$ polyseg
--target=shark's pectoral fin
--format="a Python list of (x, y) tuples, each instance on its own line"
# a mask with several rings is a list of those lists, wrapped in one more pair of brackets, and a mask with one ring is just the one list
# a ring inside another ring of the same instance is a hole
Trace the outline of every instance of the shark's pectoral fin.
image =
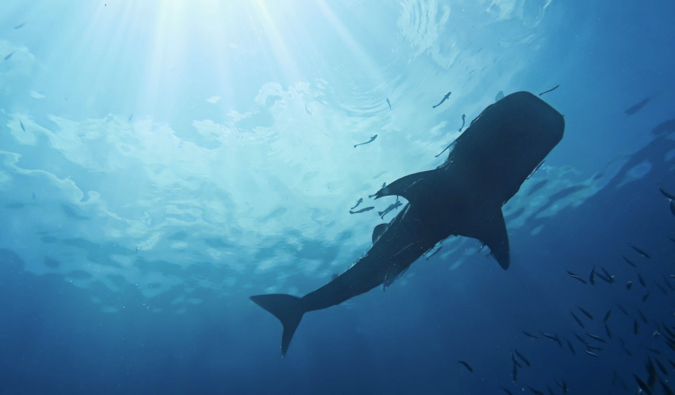
[(500, 208), (496, 208), (483, 211), (477, 221), (473, 223), (470, 230), (466, 236), (478, 239), (490, 249), (492, 255), (504, 270), (508, 269), (510, 262), (510, 257), (508, 236), (503, 215)]
[(373, 231), (372, 238), (372, 243), (375, 244), (376, 242), (384, 233), (388, 226), (388, 224), (385, 223), (376, 225)]
[(415, 196), (422, 196), (424, 192), (429, 189), (424, 187), (427, 183), (424, 181), (432, 177), (435, 170), (426, 171), (412, 174), (403, 177), (393, 182), (387, 186), (379, 190), (375, 195), (375, 199), (376, 199), (386, 196), (402, 196), (412, 204), (414, 204)]

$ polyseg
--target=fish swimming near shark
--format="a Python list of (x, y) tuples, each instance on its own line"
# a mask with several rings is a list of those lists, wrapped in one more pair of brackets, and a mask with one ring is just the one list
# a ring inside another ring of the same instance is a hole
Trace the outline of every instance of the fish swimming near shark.
[(376, 199), (387, 196), (400, 196), (409, 201), (389, 223), (381, 223), (374, 228), (371, 248), (346, 271), (322, 287), (301, 297), (283, 294), (251, 295), (251, 300), (278, 318), (283, 326), (281, 354), (285, 356), (293, 336), (304, 314), (337, 305), (381, 285), (389, 286), (413, 263), (441, 241), (453, 235), (478, 239), (490, 249), (490, 253), (505, 271), (510, 265), (509, 241), (501, 209), (518, 191), (528, 175), (563, 138), (564, 120), (561, 114), (536, 96), (528, 92), (516, 92), (485, 108), (457, 140), (446, 161), (436, 169), (408, 175), (380, 189), (376, 194)]

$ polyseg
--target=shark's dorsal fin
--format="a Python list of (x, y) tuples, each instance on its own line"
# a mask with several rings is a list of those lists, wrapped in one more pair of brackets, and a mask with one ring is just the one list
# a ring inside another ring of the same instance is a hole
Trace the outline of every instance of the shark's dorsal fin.
[(375, 244), (376, 242), (384, 233), (388, 225), (389, 224), (383, 223), (382, 224), (378, 224), (374, 229), (372, 235), (372, 243)]
[(490, 249), (490, 253), (504, 270), (508, 269), (510, 262), (510, 257), (508, 236), (503, 215), (500, 208), (497, 207), (493, 209), (486, 209), (481, 212), (481, 216), (475, 222), (471, 230), (461, 235), (475, 238), (482, 242)]
[(423, 185), (426, 184), (423, 180), (430, 178), (432, 174), (435, 170), (426, 171), (412, 174), (403, 177), (393, 182), (387, 186), (379, 190), (375, 195), (375, 199), (376, 199), (386, 196), (402, 196), (412, 204), (414, 204), (416, 194), (415, 191), (424, 189)]

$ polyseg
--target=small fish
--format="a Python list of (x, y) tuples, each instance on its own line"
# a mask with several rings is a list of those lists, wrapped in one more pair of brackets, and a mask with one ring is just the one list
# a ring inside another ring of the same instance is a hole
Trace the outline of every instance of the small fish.
[(675, 195), (665, 190), (659, 185), (658, 184), (659, 189), (663, 196), (670, 200), (675, 200)]
[(128, 123), (132, 121), (133, 117), (133, 112), (128, 118), (127, 123), (128, 121)]
[(632, 281), (627, 281), (626, 285), (626, 289), (629, 290), (631, 289), (633, 284)]
[(571, 352), (575, 355), (576, 355), (576, 352), (572, 344), (569, 340), (566, 339), (566, 341)]
[(595, 351), (599, 352), (603, 351), (603, 349), (599, 347), (594, 346), (589, 344), (589, 345), (586, 346), (586, 349), (590, 351)]
[(586, 331), (586, 335), (591, 338), (595, 340), (606, 344), (607, 342), (606, 340), (596, 335), (591, 334), (587, 332)]
[(386, 98), (386, 101), (390, 109), (391, 111), (392, 109), (392, 108), (389, 98)]
[(646, 288), (646, 282), (643, 276), (639, 273), (638, 274), (638, 278), (641, 285)]
[(362, 143), (361, 143), (354, 145), (354, 149), (355, 148), (358, 146), (365, 145), (371, 143), (376, 139), (378, 135), (377, 134), (373, 136), (372, 136), (369, 141)]
[(601, 271), (602, 269), (603, 275), (607, 278), (604, 278), (602, 279), (609, 283), (612, 284), (614, 283), (614, 276), (609, 273), (603, 266), (600, 266)]
[(648, 290), (647, 292), (642, 298), (642, 302), (645, 302), (649, 299), (650, 293)]
[(517, 365), (521, 369), (525, 367), (519, 363), (516, 359), (514, 355), (513, 354), (511, 355), (513, 363)]
[(529, 368), (531, 366), (530, 362), (516, 349), (514, 349), (515, 354), (521, 359), (522, 359)]
[(567, 393), (569, 390), (569, 388), (566, 382), (563, 379), (562, 383), (558, 383), (556, 380), (556, 384), (563, 390), (563, 393)]
[(592, 315), (587, 311), (580, 307), (578, 307), (579, 310), (590, 319), (592, 320), (594, 319)]
[(460, 128), (459, 127), (459, 131), (461, 134), (463, 127), (464, 129), (465, 124), (465, 120), (466, 118), (465, 114), (462, 114), (462, 124)]
[(552, 335), (542, 332), (541, 333), (541, 334), (549, 339), (558, 343), (561, 348), (562, 348), (562, 343), (557, 334), (556, 335)]
[(669, 280), (667, 276), (664, 274), (663, 276), (664, 282), (668, 288), (672, 291), (675, 290)]
[(609, 338), (611, 339), (612, 338), (612, 334), (609, 327), (607, 323), (605, 321), (604, 325), (606, 333), (608, 337)]
[(650, 100), (650, 98), (645, 98), (645, 99), (625, 110), (624, 113), (628, 115), (632, 115), (636, 113), (646, 105)]
[(631, 266), (635, 268), (637, 267), (634, 263), (624, 256), (622, 254), (622, 256), (625, 261), (626, 262)]
[(26, 130), (24, 125), (20, 119), (20, 125), (21, 129), (25, 132)]
[(359, 198), (357, 202), (356, 201), (356, 205), (351, 208), (350, 210), (354, 210), (357, 207), (363, 202), (363, 198)]
[(660, 284), (655, 281), (654, 282), (654, 283), (661, 292), (666, 296), (668, 295), (668, 293), (665, 288), (663, 288)]
[(589, 275), (589, 281), (591, 285), (595, 285), (595, 267), (594, 265)]
[(599, 358), (599, 355), (593, 352), (586, 350), (585, 349), (585, 353), (589, 355), (594, 357)]
[(633, 357), (633, 353), (628, 350), (625, 346), (622, 346), (623, 351), (630, 357)]
[[(642, 345), (643, 348), (654, 353), (658, 355), (660, 355), (662, 354), (660, 350), (647, 346)], [(650, 361), (651, 363), (651, 358)]]
[(462, 364), (469, 372), (473, 373), (473, 369), (467, 362), (460, 360), (458, 360), (458, 363)]
[(517, 381), (518, 373), (518, 368), (516, 364), (514, 362), (512, 372), (512, 379), (514, 383)]
[(536, 335), (523, 330), (521, 330), (523, 334), (524, 334), (529, 337), (535, 339), (539, 339), (540, 337)]
[(11, 58), (15, 52), (13, 51), (4, 57), (4, 61), (6, 61), (10, 59), (11, 59)]
[(585, 327), (582, 321), (571, 311), (570, 312), (570, 313), (579, 326), (581, 326), (582, 328), (586, 328)]
[(17, 30), (21, 28), (25, 25), (25, 21), (24, 23), (21, 23), (13, 27), (14, 30)]
[(654, 359), (659, 369), (664, 375), (669, 376), (669, 373), (665, 366), (663, 365), (659, 359), (655, 358)]
[(354, 211), (350, 210), (349, 213), (352, 214), (356, 214), (366, 212), (374, 209), (376, 207), (370, 206), (368, 207), (367, 207), (357, 211)]
[(635, 336), (636, 335), (640, 334), (639, 333), (639, 325), (637, 319), (635, 319), (634, 321), (634, 325), (633, 327)]
[(612, 309), (610, 309), (605, 315), (603, 319), (604, 322), (607, 323), (611, 317), (612, 313)]
[(629, 314), (625, 308), (620, 305), (621, 304), (616, 303), (616, 305), (623, 314), (628, 316)]
[(541, 96), (545, 94), (553, 91), (557, 89), (560, 85), (556, 85), (556, 86), (550, 89), (540, 93), (539, 96)]
[(531, 387), (532, 386), (528, 386), (528, 388), (533, 394), (538, 395), (545, 395), (544, 393)]
[(669, 395), (675, 395), (675, 391), (674, 391), (661, 379), (659, 379), (659, 383), (660, 383), (663, 390), (664, 394)]
[(637, 375), (633, 374), (636, 380), (638, 385), (642, 391), (646, 393), (647, 395), (651, 395), (652, 393), (651, 389), (650, 389), (645, 382), (640, 379)]
[(450, 96), (451, 94), (451, 92), (448, 92), (438, 104), (431, 107), (435, 109), (436, 108), (446, 101)]
[[(648, 325), (649, 323), (649, 321), (643, 312), (639, 309), (638, 308), (638, 313), (640, 316), (643, 322)], [(666, 328), (667, 330), (667, 327)]]
[(382, 219), (390, 212), (396, 209), (402, 205), (402, 203), (401, 202), (397, 200), (397, 201), (386, 208), (385, 210), (378, 212), (378, 214)]
[(502, 389), (505, 393), (509, 395), (513, 395), (513, 393), (509, 390), (503, 387), (500, 387), (500, 389)]
[(645, 251), (629, 243), (629, 246), (633, 248), (639, 254), (645, 258), (650, 259), (651, 259), (651, 256)]
[(589, 344), (587, 340), (575, 333), (574, 332), (575, 337), (582, 343), (587, 346), (589, 346)]
[(574, 278), (582, 283), (586, 285), (587, 283), (586, 281), (577, 275), (569, 271), (567, 271), (570, 276), (570, 277)]

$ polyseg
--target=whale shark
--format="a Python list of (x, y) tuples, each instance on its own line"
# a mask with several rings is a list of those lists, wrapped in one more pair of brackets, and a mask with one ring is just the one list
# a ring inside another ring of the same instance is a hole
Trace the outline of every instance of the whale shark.
[(451, 236), (462, 236), (477, 239), (490, 249), (490, 254), (505, 271), (510, 264), (509, 242), (501, 207), (517, 193), (522, 184), (564, 136), (564, 118), (560, 113), (541, 99), (529, 92), (516, 92), (485, 108), (457, 140), (444, 163), (435, 169), (407, 175), (381, 188), (375, 195), (375, 200), (387, 196), (401, 196), (409, 202), (390, 222), (375, 225), (370, 249), (348, 269), (323, 286), (301, 297), (284, 294), (251, 295), (251, 300), (278, 318), (283, 326), (281, 354), (285, 356), (293, 336), (304, 314), (336, 305), (381, 285), (389, 286), (413, 263), (440, 242)]

